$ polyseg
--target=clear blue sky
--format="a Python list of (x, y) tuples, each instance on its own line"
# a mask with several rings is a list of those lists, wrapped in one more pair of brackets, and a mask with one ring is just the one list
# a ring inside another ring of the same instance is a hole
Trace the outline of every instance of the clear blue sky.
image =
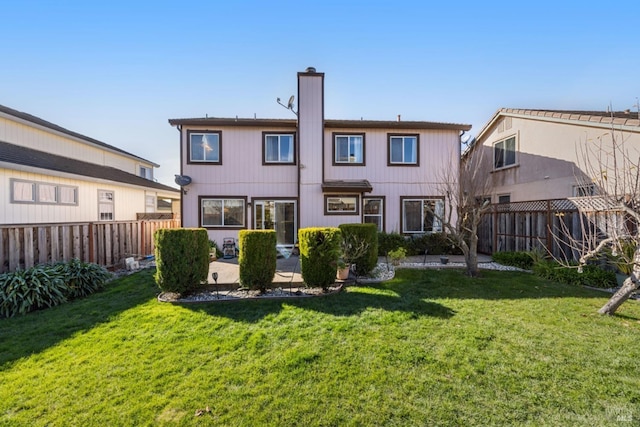
[(585, 2), (581, 1), (496, 2), (360, 1), (132, 1), (20, 1), (5, 1), (0, 8), (0, 104), (17, 109), (123, 149), (161, 165), (155, 176), (162, 183), (173, 185), (173, 175), (179, 172), (179, 133), (166, 122), (169, 118), (214, 116), (227, 117), (293, 118), (292, 114), (276, 103), (277, 96), (286, 101), (296, 91), (297, 73), (312, 65), (325, 74), (325, 117), (335, 119), (395, 120), (399, 113), (404, 120), (440, 121), (471, 124), (475, 135), (500, 107), (555, 109), (605, 110), (609, 104), (616, 110), (633, 109), (640, 94), (640, 1)]

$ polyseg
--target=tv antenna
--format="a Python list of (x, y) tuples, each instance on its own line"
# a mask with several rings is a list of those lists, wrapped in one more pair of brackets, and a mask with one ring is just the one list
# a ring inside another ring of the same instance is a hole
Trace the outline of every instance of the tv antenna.
[(282, 103), (280, 98), (277, 98), (277, 103), (294, 113), (297, 117), (298, 113), (293, 109), (293, 105), (295, 98), (293, 94), (289, 99), (287, 105), (286, 105)]

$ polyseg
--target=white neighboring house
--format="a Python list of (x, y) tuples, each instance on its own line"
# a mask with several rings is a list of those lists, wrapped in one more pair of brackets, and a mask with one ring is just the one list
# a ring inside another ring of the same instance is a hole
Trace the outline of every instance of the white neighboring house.
[(157, 164), (105, 143), (69, 130), (29, 114), (0, 105), (0, 201), (0, 225), (38, 224), (136, 220), (138, 215), (156, 213), (158, 200), (180, 200), (180, 190), (153, 181), (153, 171)]
[(310, 67), (304, 72), (298, 73), (298, 110), (295, 119), (222, 118), (207, 117), (201, 118), (170, 119), (169, 123), (180, 131), (181, 176), (187, 178), (182, 199), (182, 226), (187, 227), (205, 227), (211, 239), (222, 245), (225, 238), (236, 238), (240, 229), (275, 229), (279, 245), (290, 246), (296, 244), (298, 228), (318, 226), (336, 226), (343, 223), (375, 223), (380, 231), (399, 232), (409, 236), (441, 231), (442, 227), (427, 208), (445, 209), (439, 181), (444, 169), (456, 177), (459, 166), (461, 132), (471, 129), (469, 125), (421, 121), (389, 121), (324, 119), (324, 74)]

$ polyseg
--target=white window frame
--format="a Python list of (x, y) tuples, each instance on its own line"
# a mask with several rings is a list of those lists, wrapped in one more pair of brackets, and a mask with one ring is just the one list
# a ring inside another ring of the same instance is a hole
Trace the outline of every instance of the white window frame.
[[(365, 161), (365, 139), (363, 134), (341, 134), (337, 133), (333, 135), (334, 145), (334, 164), (339, 165), (363, 165)], [(346, 138), (347, 148), (347, 156), (346, 160), (339, 159), (339, 152), (338, 139), (340, 138)], [(359, 146), (359, 157), (357, 151)]]
[[(437, 217), (444, 218), (444, 201), (442, 198), (428, 197), (403, 197), (401, 200), (401, 208), (402, 230), (402, 234), (429, 234), (443, 232), (442, 221)], [(407, 230), (407, 214), (405, 204), (408, 202), (420, 202), (420, 211), (421, 215), (420, 222), (420, 229), (414, 230)], [(424, 224), (426, 212), (425, 203), (435, 203), (434, 210), (436, 214), (433, 214), (431, 230), (425, 230)]]
[[(189, 131), (187, 138), (189, 157), (189, 163), (216, 164), (222, 164), (222, 135), (221, 131)], [(199, 136), (201, 137), (199, 144), (202, 148), (203, 159), (194, 159), (194, 151), (193, 138)], [(217, 151), (217, 158), (209, 159), (207, 157), (207, 146), (210, 151)], [(218, 147), (212, 147), (211, 144), (216, 144)]]
[[(494, 170), (498, 170), (507, 168), (515, 166), (517, 163), (517, 144), (516, 135), (511, 136), (503, 139), (493, 144), (493, 162)], [(507, 163), (508, 160), (510, 160), (506, 154), (510, 152), (514, 153), (513, 154), (513, 159)], [(507, 145), (509, 143), (513, 143), (512, 152)]]
[(97, 193), (98, 195), (98, 221), (115, 221), (115, 192), (112, 190), (99, 189)]
[(157, 200), (155, 195), (145, 195), (145, 212), (148, 213), (155, 213), (157, 209)]
[(572, 197), (585, 197), (594, 196), (596, 193), (596, 188), (594, 182), (589, 184), (581, 184), (572, 186)]
[[(388, 159), (389, 165), (419, 165), (419, 135), (399, 135), (390, 134), (388, 138)], [(397, 139), (401, 139), (402, 149), (402, 161), (394, 161), (392, 155), (392, 142)], [(405, 156), (406, 150), (406, 144), (410, 139), (414, 144), (412, 152), (415, 157), (415, 161), (408, 161)]]
[[(45, 182), (32, 181), (12, 178), (10, 181), (10, 203), (21, 204), (61, 205), (65, 205), (78, 206), (78, 187)], [(62, 195), (62, 189), (73, 191), (73, 202), (64, 201)], [(29, 187), (31, 188), (30, 193), (30, 198), (23, 198), (19, 196)], [(44, 190), (48, 188), (48, 192)]]
[[(265, 132), (263, 135), (263, 164), (295, 164), (295, 133), (269, 133)], [(269, 137), (273, 137), (277, 138), (277, 160), (269, 160), (267, 156), (267, 140)], [(284, 159), (282, 157), (282, 148), (281, 146), (283, 137), (287, 137), (290, 138), (290, 144), (288, 152), (288, 158)]]
[[(219, 229), (239, 229), (246, 228), (246, 215), (247, 203), (245, 198), (237, 197), (217, 197), (201, 196), (199, 204), (200, 210), (200, 223), (202, 228)], [(220, 213), (221, 220), (220, 224), (205, 224), (205, 208), (204, 204), (209, 201), (221, 202)], [(241, 224), (227, 224), (225, 220), (226, 209), (225, 204), (230, 204), (230, 202), (239, 202), (242, 204)]]

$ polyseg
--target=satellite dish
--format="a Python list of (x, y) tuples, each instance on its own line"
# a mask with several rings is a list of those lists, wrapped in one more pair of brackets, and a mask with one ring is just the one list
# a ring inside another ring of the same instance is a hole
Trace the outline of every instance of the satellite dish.
[(175, 175), (175, 183), (181, 187), (183, 187), (189, 185), (192, 181), (191, 177), (183, 175)]
[(473, 135), (466, 133), (461, 136), (461, 142), (466, 145), (472, 145), (475, 143), (476, 139)]
[(293, 94), (289, 99), (288, 103), (287, 108), (292, 109), (293, 107), (294, 100), (295, 98)]

